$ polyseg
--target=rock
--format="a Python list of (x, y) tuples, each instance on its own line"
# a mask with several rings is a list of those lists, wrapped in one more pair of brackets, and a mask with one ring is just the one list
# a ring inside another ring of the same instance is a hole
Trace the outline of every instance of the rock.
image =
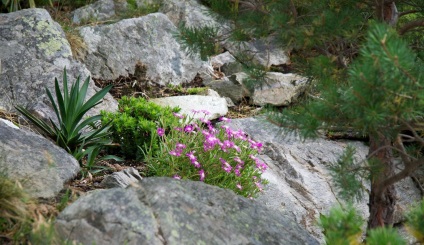
[(80, 169), (79, 165), (75, 158), (69, 154), (64, 150), (48, 140), (31, 132), (20, 129), (13, 129), (0, 121), (0, 172), (6, 173), (9, 178), (20, 181), (24, 188), (29, 194), (32, 197), (50, 198), (56, 196), (63, 188), (64, 183), (70, 180), (76, 176)]
[(228, 51), (221, 54), (211, 57), (211, 61), (210, 62), (213, 68), (218, 69), (226, 75), (228, 76), (233, 74), (235, 73), (242, 72), (242, 65), (238, 62), (236, 61), (235, 56), (231, 55)]
[[(283, 134), (280, 128), (263, 120), (254, 118), (246, 118), (244, 119), (233, 119), (228, 125), (235, 130), (241, 129), (256, 141), (262, 142), (265, 146), (261, 156), (262, 160), (268, 164), (269, 168), (262, 176), (270, 182), (265, 191), (257, 200), (269, 207), (285, 214), (292, 216), (315, 237), (323, 241), (323, 236), (320, 229), (316, 225), (316, 220), (320, 214), (326, 214), (332, 206), (343, 202), (336, 196), (336, 190), (329, 174), (329, 164), (336, 161), (348, 145), (356, 147), (356, 160), (364, 160), (368, 152), (368, 148), (362, 142), (348, 141), (332, 141), (320, 138), (313, 140), (307, 140), (303, 141), (293, 135)], [(396, 207), (397, 212), (401, 212), (414, 202), (419, 200), (419, 190), (406, 179), (396, 184), (398, 194), (402, 199)], [(368, 219), (369, 213), (367, 204), (369, 200), (365, 198), (355, 205), (364, 219)], [(364, 187), (369, 190), (369, 183), (364, 182)], [(408, 194), (403, 194), (406, 189)]]
[(286, 51), (275, 44), (275, 42), (269, 38), (265, 39), (259, 39), (248, 42), (241, 43), (237, 43), (227, 42), (223, 44), (226, 50), (235, 55), (241, 53), (251, 58), (253, 62), (262, 66), (266, 68), (273, 66), (278, 66), (288, 64), (290, 63), (290, 61)]
[[(223, 97), (227, 97), (231, 99), (231, 100), (235, 102), (239, 102), (245, 97), (249, 95), (249, 93), (247, 89), (237, 80), (233, 79), (223, 79), (221, 80), (208, 80), (203, 82), (205, 86), (209, 87), (218, 92), (219, 95)], [(231, 76), (235, 78), (236, 75)]]
[(11, 121), (0, 118), (0, 122), (3, 122), (5, 125), (15, 129), (19, 129), (19, 127), (17, 126), (12, 122)]
[[(46, 10), (42, 9), (27, 9), (7, 14), (0, 14), (0, 51), (1, 55), (2, 71), (0, 75), (0, 106), (11, 112), (16, 111), (13, 106), (18, 104), (29, 109), (36, 103), (42, 103), (50, 105), (45, 90), (45, 86), (54, 93), (54, 79), (57, 78), (61, 82), (64, 68), (67, 68), (69, 87), (75, 81), (77, 76), (81, 76), (81, 80), (85, 80), (90, 74), (83, 64), (73, 59), (71, 49), (63, 31), (58, 23), (54, 22)], [(117, 103), (108, 93), (102, 103), (94, 109), (89, 112), (89, 115), (98, 114), (101, 109), (113, 111), (117, 109)], [(87, 93), (87, 97), (91, 97), (99, 89), (91, 82)], [(49, 106), (50, 110), (50, 117), (55, 117), (52, 108)]]
[(252, 104), (262, 106), (268, 104), (279, 106), (288, 105), (294, 102), (301, 93), (304, 92), (308, 84), (308, 79), (295, 74), (286, 74), (274, 72), (268, 72), (265, 78), (265, 82), (262, 84), (255, 85), (252, 101)]
[(100, 0), (88, 5), (87, 5), (75, 10), (73, 13), (73, 17), (72, 19), (73, 23), (78, 24), (84, 23), (90, 21), (101, 21), (109, 19), (115, 16), (115, 1), (113, 0)]
[(179, 26), (183, 22), (188, 26), (192, 27), (213, 26), (223, 28), (222, 22), (218, 22), (217, 20), (207, 13), (210, 12), (210, 9), (203, 5), (197, 0), (162, 0), (162, 4), (160, 8), (159, 7), (159, 12), (166, 14), (170, 20), (174, 23), (175, 26)]
[(81, 28), (80, 33), (84, 40), (88, 48), (86, 56), (85, 63), (93, 75), (93, 77), (108, 80), (116, 79), (120, 76), (127, 76), (134, 73), (136, 64), (139, 62), (147, 66), (147, 78), (154, 82), (162, 85), (169, 84), (179, 84), (183, 82), (190, 82), (199, 73), (206, 74), (208, 64), (201, 61), (199, 57), (189, 57), (188, 54), (180, 49), (180, 44), (174, 39), (173, 35), (177, 30), (170, 20), (164, 14), (158, 13), (154, 13), (138, 18), (126, 19), (113, 24)]
[(128, 185), (136, 183), (142, 180), (142, 178), (137, 170), (131, 167), (132, 168), (127, 168), (119, 172), (115, 172), (110, 175), (106, 176), (100, 184), (101, 187), (108, 188), (113, 188), (117, 187), (126, 188)]
[(231, 191), (193, 181), (177, 180), (170, 178), (144, 178), (138, 187), (134, 186), (126, 189), (117, 188), (105, 190), (97, 190), (79, 199), (69, 206), (57, 217), (55, 226), (61, 237), (67, 238), (85, 244), (183, 244), (318, 244), (318, 242), (303, 230), (290, 218), (280, 213), (269, 209), (259, 203), (237, 195)]
[[(181, 113), (189, 116), (195, 118), (204, 118), (208, 120), (216, 119), (227, 114), (228, 113), (228, 109), (225, 98), (211, 96), (191, 95), (185, 96), (176, 96), (160, 98), (151, 99), (151, 101), (162, 106), (179, 107), (181, 108)], [(200, 110), (207, 110), (210, 114), (205, 116), (203, 113), (193, 113), (193, 110), (199, 111)]]

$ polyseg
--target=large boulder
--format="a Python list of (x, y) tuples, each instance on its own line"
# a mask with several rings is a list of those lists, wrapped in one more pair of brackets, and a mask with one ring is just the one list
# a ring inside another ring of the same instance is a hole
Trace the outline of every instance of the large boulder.
[(162, 85), (169, 84), (178, 84), (191, 81), (199, 73), (204, 74), (208, 73), (208, 64), (201, 61), (197, 55), (190, 56), (183, 50), (173, 35), (178, 30), (167, 17), (167, 16), (161, 13), (154, 13), (138, 18), (126, 19), (113, 24), (81, 28), (80, 33), (84, 40), (87, 46), (87, 53), (84, 61), (94, 77), (107, 80), (115, 79), (121, 76), (127, 76), (135, 73), (135, 67), (137, 63), (145, 64), (147, 68), (147, 78), (154, 82)]
[(319, 243), (290, 218), (254, 201), (237, 195), (231, 191), (193, 181), (177, 180), (170, 178), (146, 178), (141, 181), (139, 186), (133, 186), (127, 189), (118, 188), (95, 191), (79, 199), (64, 210), (57, 218), (55, 226), (61, 236), (85, 244), (220, 244), (317, 244)]
[[(62, 29), (58, 23), (54, 22), (47, 11), (43, 9), (27, 9), (7, 14), (0, 14), (0, 48), (1, 60), (0, 83), (0, 107), (7, 111), (14, 111), (14, 105), (18, 104), (30, 109), (36, 104), (44, 104), (46, 108), (49, 103), (45, 90), (45, 86), (54, 92), (54, 79), (57, 77), (61, 82), (64, 68), (67, 68), (69, 85), (70, 87), (79, 75), (84, 80), (91, 74), (84, 65), (73, 59), (71, 49), (69, 44)], [(97, 114), (101, 109), (110, 110), (117, 110), (117, 103), (109, 94), (105, 96), (103, 103), (88, 114)], [(93, 95), (98, 89), (91, 81), (87, 94), (88, 97)], [(52, 112), (48, 117), (54, 117)]]
[(63, 188), (64, 183), (74, 178), (81, 169), (76, 159), (64, 150), (48, 140), (34, 133), (20, 129), (13, 128), (0, 121), (0, 173), (4, 173), (11, 179), (18, 180), (23, 186), (26, 191), (33, 197), (51, 198), (57, 195)]
[[(338, 196), (330, 175), (329, 168), (330, 164), (336, 162), (348, 145), (353, 146), (356, 150), (355, 158), (359, 161), (364, 159), (368, 153), (368, 147), (361, 142), (349, 141), (333, 141), (322, 138), (311, 140), (302, 140), (291, 134), (284, 134), (280, 128), (259, 118), (247, 118), (243, 119), (233, 119), (228, 125), (235, 130), (241, 129), (256, 141), (262, 142), (265, 146), (261, 156), (262, 160), (268, 164), (269, 168), (262, 176), (270, 182), (263, 194), (259, 197), (258, 201), (275, 210), (291, 216), (313, 235), (322, 241), (323, 237), (321, 231), (316, 225), (316, 221), (320, 214), (326, 214), (332, 206), (343, 202)], [(421, 199), (420, 192), (408, 177), (395, 185), (399, 195), (398, 205), (396, 207), (396, 223), (401, 222), (403, 218), (402, 214), (413, 203)], [(355, 204), (364, 219), (368, 219), (369, 213), (367, 204), (369, 200), (365, 198)], [(364, 182), (364, 188), (369, 190), (369, 183)]]

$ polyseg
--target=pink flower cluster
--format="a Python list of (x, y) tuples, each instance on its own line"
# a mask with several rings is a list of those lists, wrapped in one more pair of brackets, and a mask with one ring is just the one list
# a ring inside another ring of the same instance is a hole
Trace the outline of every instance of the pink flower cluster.
[[(215, 161), (214, 159), (219, 159), (222, 170), (229, 174), (233, 172), (235, 176), (240, 177), (245, 166), (245, 162), (238, 156), (242, 156), (240, 146), (234, 141), (235, 139), (244, 141), (248, 143), (250, 149), (260, 152), (263, 146), (262, 144), (251, 139), (241, 130), (234, 131), (229, 127), (225, 125), (220, 127), (224, 130), (222, 131), (215, 129), (211, 122), (205, 119), (199, 119), (200, 122), (207, 126), (207, 129), (202, 129), (197, 123), (190, 123), (181, 128), (173, 129), (187, 135), (194, 135), (190, 137), (198, 137), (198, 135), (203, 135), (203, 150), (199, 153), (192, 149), (188, 151), (184, 151), (187, 147), (185, 144), (178, 142), (173, 150), (169, 151), (170, 156), (179, 157), (183, 154), (187, 157), (190, 163), (198, 170), (198, 174), (200, 181), (205, 181), (206, 173), (202, 165), (198, 160), (199, 156), (204, 161), (203, 164), (208, 164)], [(253, 155), (249, 155), (249, 158), (254, 161), (257, 169), (262, 172), (267, 169), (267, 165), (263, 162)], [(257, 188), (262, 191), (261, 182), (254, 176), (253, 180)], [(157, 128), (157, 134), (162, 137), (165, 133), (165, 130), (161, 128)], [(218, 156), (223, 155), (233, 154), (236, 155), (227, 159)], [(208, 116), (209, 112), (203, 110), (197, 111), (193, 111), (193, 113), (203, 113)], [(231, 120), (222, 116), (220, 120), (224, 122), (228, 122)], [(242, 190), (243, 186), (239, 183), (237, 183), (235, 188)], [(201, 154), (217, 157), (206, 158), (208, 162), (205, 159)], [(174, 113), (175, 116), (182, 119), (184, 115)], [(174, 179), (181, 179), (180, 175), (174, 175)], [(224, 134), (224, 140), (219, 139), (223, 136)]]

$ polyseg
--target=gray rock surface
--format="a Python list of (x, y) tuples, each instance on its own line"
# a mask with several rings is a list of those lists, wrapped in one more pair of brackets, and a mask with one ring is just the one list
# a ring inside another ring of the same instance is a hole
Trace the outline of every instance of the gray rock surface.
[(126, 19), (113, 24), (81, 28), (80, 33), (87, 46), (88, 52), (84, 61), (94, 77), (109, 80), (118, 78), (120, 76), (127, 76), (135, 73), (135, 66), (137, 62), (141, 62), (147, 66), (147, 78), (162, 85), (167, 84), (177, 84), (190, 81), (195, 77), (197, 73), (206, 73), (208, 64), (201, 61), (199, 57), (191, 57), (184, 51), (180, 49), (180, 44), (174, 39), (173, 35), (177, 30), (167, 16), (161, 13), (154, 13), (138, 18)]
[(222, 23), (219, 22), (209, 14), (208, 14), (210, 10), (205, 6), (201, 4), (199, 0), (161, 0), (162, 4), (159, 10), (159, 12), (166, 14), (171, 21), (177, 26), (181, 23), (184, 22), (187, 26), (194, 27), (208, 26), (223, 27)]
[(258, 64), (264, 67), (268, 68), (272, 66), (277, 66), (290, 63), (290, 61), (286, 51), (280, 47), (274, 44), (273, 40), (269, 39), (260, 39), (254, 40), (250, 42), (238, 43), (227, 42), (223, 44), (226, 49), (232, 54), (234, 55), (239, 53), (243, 53), (251, 58), (253, 62)]
[(86, 244), (153, 244), (220, 244), (317, 244), (319, 243), (301, 228), (290, 218), (278, 212), (272, 210), (256, 202), (237, 195), (233, 192), (199, 182), (175, 180), (171, 178), (145, 178), (140, 182), (140, 186), (134, 186), (127, 189), (116, 188), (107, 190), (95, 191), (79, 199), (64, 210), (58, 217), (55, 225), (61, 236)]
[(142, 178), (137, 170), (131, 167), (132, 168), (127, 168), (121, 171), (112, 173), (111, 175), (106, 176), (100, 184), (102, 187), (107, 188), (113, 188), (118, 187), (125, 188), (131, 184), (137, 183), (138, 182), (142, 180)]
[[(178, 107), (182, 108), (181, 109), (180, 113), (185, 114), (193, 118), (204, 118), (210, 120), (216, 119), (227, 114), (228, 110), (227, 103), (225, 98), (216, 97), (212, 96), (192, 95), (188, 95), (186, 96), (175, 96), (159, 98), (155, 98), (150, 100), (151, 101), (162, 106)], [(202, 110), (207, 110), (210, 114), (206, 115), (202, 113), (193, 113), (192, 109), (198, 111)]]
[[(42, 9), (26, 9), (8, 14), (0, 14), (0, 49), (2, 68), (0, 76), (0, 107), (7, 111), (15, 111), (14, 105), (18, 104), (30, 109), (34, 104), (39, 103), (49, 104), (45, 90), (45, 86), (54, 92), (54, 80), (56, 76), (60, 82), (62, 80), (63, 70), (67, 67), (69, 87), (75, 81), (77, 76), (81, 76), (84, 81), (91, 73), (86, 69), (84, 65), (73, 59), (71, 49), (63, 31), (58, 23), (54, 22), (46, 10)], [(108, 94), (102, 103), (95, 109), (89, 112), (89, 114), (98, 114), (99, 110), (103, 109), (108, 110), (117, 110), (117, 102)], [(87, 97), (93, 96), (97, 89), (91, 82), (87, 93)], [(49, 116), (53, 117), (52, 109)]]
[(40, 136), (28, 131), (13, 128), (0, 121), (0, 172), (6, 173), (9, 178), (20, 181), (25, 190), (33, 197), (51, 198), (58, 194), (63, 188), (64, 183), (75, 177), (80, 169), (78, 162), (69, 154), (64, 150), (48, 140)]
[[(114, 0), (100, 0), (93, 3), (80, 8), (75, 10), (73, 13), (72, 21), (76, 24), (80, 24), (89, 21), (101, 21), (109, 19), (115, 16), (116, 12), (115, 11), (115, 4), (116, 4)], [(126, 6), (126, 1), (125, 4)]]
[(224, 75), (231, 75), (235, 73), (242, 72), (242, 67), (241, 63), (238, 62), (233, 55), (231, 55), (228, 51), (212, 57), (210, 62), (214, 69), (215, 68), (224, 73)]
[(296, 101), (296, 100), (301, 93), (304, 92), (308, 84), (308, 79), (295, 74), (286, 74), (275, 72), (267, 72), (265, 79), (265, 83), (255, 86), (252, 98), (252, 104), (262, 106), (268, 104), (279, 106), (288, 105)]
[(209, 87), (217, 91), (220, 96), (229, 98), (234, 102), (239, 102), (245, 97), (250, 95), (249, 91), (248, 91), (242, 83), (243, 82), (232, 78), (235, 78), (236, 78), (237, 74), (241, 74), (240, 73), (234, 74), (236, 75), (231, 76), (231, 79), (212, 80), (208, 80), (203, 82), (205, 86)]
[[(262, 142), (265, 146), (261, 156), (262, 160), (268, 164), (269, 168), (262, 176), (270, 182), (263, 195), (259, 196), (258, 201), (275, 210), (291, 216), (313, 235), (322, 241), (323, 237), (321, 231), (316, 225), (316, 220), (320, 214), (326, 214), (331, 207), (342, 202), (336, 195), (337, 191), (334, 187), (329, 172), (329, 164), (335, 162), (349, 144), (354, 146), (357, 152), (355, 158), (362, 161), (368, 153), (368, 148), (362, 142), (346, 141), (332, 141), (320, 138), (315, 140), (307, 140), (303, 141), (292, 135), (284, 134), (279, 127), (256, 118), (246, 118), (244, 119), (233, 119), (228, 125), (234, 129), (241, 129), (256, 141)], [(395, 185), (400, 199), (396, 208), (398, 222), (402, 212), (413, 203), (420, 199), (419, 191), (408, 178)], [(369, 201), (365, 198), (355, 205), (364, 219), (368, 219), (369, 213), (367, 203)], [(364, 181), (364, 188), (369, 190), (369, 184)]]

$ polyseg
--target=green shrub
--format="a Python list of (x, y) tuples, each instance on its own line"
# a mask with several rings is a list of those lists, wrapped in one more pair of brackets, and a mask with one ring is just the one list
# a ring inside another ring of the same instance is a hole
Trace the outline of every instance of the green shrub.
[(178, 118), (173, 117), (173, 113), (177, 113), (181, 110), (178, 108), (163, 107), (141, 98), (128, 97), (124, 96), (119, 101), (118, 112), (114, 113), (106, 112), (102, 112), (103, 117), (102, 120), (105, 123), (111, 121), (110, 130), (112, 134), (111, 136), (114, 142), (119, 144), (120, 151), (126, 159), (139, 159), (143, 157), (143, 153), (147, 148), (151, 148), (153, 152), (156, 152), (158, 148), (158, 139), (153, 136), (157, 127), (165, 127), (160, 124), (163, 123), (170, 128), (179, 125)]
[(397, 231), (392, 228), (380, 227), (382, 228), (378, 228), (370, 230), (369, 235), (367, 239), (367, 245), (380, 245), (384, 244), (397, 245), (405, 245), (407, 244), (405, 240), (399, 235)]
[(16, 109), (20, 112), (45, 133), (49, 137), (54, 140), (57, 144), (71, 154), (82, 164), (82, 160), (84, 156), (88, 156), (87, 165), (91, 166), (94, 161), (101, 148), (110, 143), (107, 122), (103, 125), (99, 125), (101, 115), (92, 116), (87, 118), (83, 118), (88, 111), (100, 103), (102, 99), (111, 88), (112, 85), (107, 86), (85, 101), (87, 90), (89, 85), (90, 77), (88, 77), (80, 88), (80, 78), (78, 77), (76, 81), (71, 87), (68, 93), (68, 86), (66, 70), (64, 68), (63, 79), (63, 94), (60, 88), (57, 78), (55, 80), (55, 100), (50, 92), (46, 87), (46, 92), (51, 102), (59, 123), (55, 124), (50, 118), (50, 124), (43, 121), (32, 115), (28, 110), (21, 106), (16, 106)]
[(419, 242), (424, 244), (424, 198), (419, 204), (414, 207), (408, 212), (406, 216), (407, 220), (407, 228), (408, 230)]
[(364, 222), (353, 207), (350, 206), (345, 209), (341, 207), (337, 207), (330, 209), (329, 215), (321, 215), (319, 221), (319, 225), (323, 228), (325, 237), (326, 243), (330, 245), (335, 244), (342, 245), (359, 244), (359, 240), (362, 234), (362, 230), (361, 228)]
[[(234, 131), (225, 125), (219, 128), (214, 128), (210, 122), (205, 120), (198, 120), (189, 119), (179, 128), (170, 127), (157, 129), (157, 135), (160, 139), (159, 150), (160, 154), (148, 154), (146, 161), (148, 164), (148, 176), (163, 176), (200, 181), (223, 188), (230, 189), (236, 193), (245, 197), (254, 198), (263, 189), (263, 185), (267, 183), (266, 181), (261, 179), (261, 174), (268, 167), (255, 156), (260, 150), (263, 145), (248, 138), (242, 130)], [(201, 126), (207, 124), (207, 129)]]

